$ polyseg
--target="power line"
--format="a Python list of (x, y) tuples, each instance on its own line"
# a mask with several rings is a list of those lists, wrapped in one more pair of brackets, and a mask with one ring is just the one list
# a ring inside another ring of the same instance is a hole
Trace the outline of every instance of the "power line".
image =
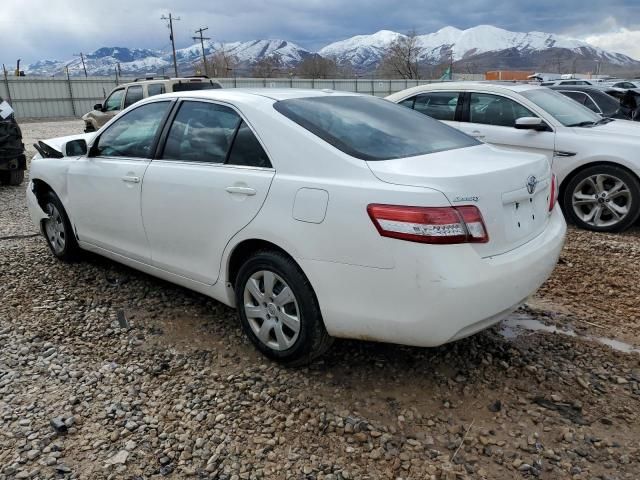
[(174, 35), (173, 26), (173, 20), (177, 21), (181, 19), (178, 17), (173, 17), (171, 13), (169, 13), (169, 16), (162, 15), (161, 20), (168, 20), (168, 25), (167, 25), (170, 30), (170, 38), (172, 46), (173, 58), (175, 77), (178, 77), (178, 71), (176, 55)]
[(195, 40), (199, 39), (201, 43), (202, 53), (202, 58), (206, 77), (207, 76), (209, 76), (205, 50), (204, 45), (204, 40), (210, 40), (210, 37), (203, 37), (203, 32), (209, 29), (207, 28), (209, 27), (201, 27), (201, 28), (195, 31), (195, 33), (199, 33), (199, 37), (191, 37)]

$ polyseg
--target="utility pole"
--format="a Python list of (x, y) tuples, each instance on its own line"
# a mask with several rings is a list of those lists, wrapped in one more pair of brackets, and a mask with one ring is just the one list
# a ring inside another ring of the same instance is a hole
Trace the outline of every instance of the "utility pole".
[(204, 40), (210, 40), (210, 37), (203, 37), (203, 32), (209, 29), (207, 28), (209, 27), (201, 27), (201, 28), (195, 31), (195, 33), (199, 33), (199, 37), (191, 37), (195, 40), (199, 39), (201, 43), (202, 52), (202, 56), (205, 74), (207, 77), (209, 76), (205, 50), (204, 44)]
[(172, 45), (173, 58), (175, 77), (179, 77), (178, 72), (176, 54), (174, 35), (173, 28), (173, 20), (177, 21), (181, 19), (178, 17), (173, 17), (170, 12), (168, 18), (164, 15), (160, 18), (163, 20), (168, 20), (168, 27), (170, 30), (170, 38)]
[(82, 52), (78, 53), (80, 54), (74, 54), (74, 56), (80, 56), (83, 68), (84, 69), (85, 77), (88, 77), (87, 71), (85, 63), (84, 56)]

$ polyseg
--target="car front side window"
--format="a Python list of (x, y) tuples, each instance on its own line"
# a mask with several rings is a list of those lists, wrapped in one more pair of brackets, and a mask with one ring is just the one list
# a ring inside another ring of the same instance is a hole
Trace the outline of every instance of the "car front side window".
[(117, 111), (121, 109), (123, 94), (124, 96), (124, 89), (120, 89), (111, 93), (111, 95), (105, 100), (104, 109), (106, 111)]
[(240, 116), (232, 109), (222, 105), (204, 102), (184, 101), (173, 122), (169, 131), (162, 156), (163, 159), (211, 163), (224, 163), (235, 134), (237, 128), (241, 121)]
[(470, 97), (470, 107), (469, 122), (481, 124), (510, 127), (514, 127), (516, 120), (523, 117), (538, 117), (533, 112), (513, 100), (497, 95), (471, 92)]
[(156, 135), (171, 104), (167, 100), (148, 104), (138, 107), (119, 118), (102, 133), (93, 149), (92, 156), (126, 157), (141, 158), (150, 158)]

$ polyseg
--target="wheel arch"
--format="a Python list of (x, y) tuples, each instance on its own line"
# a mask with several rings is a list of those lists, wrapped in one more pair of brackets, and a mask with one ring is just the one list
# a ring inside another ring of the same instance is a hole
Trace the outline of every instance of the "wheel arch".
[(563, 201), (564, 199), (566, 188), (569, 183), (574, 176), (587, 169), (596, 166), (604, 165), (619, 168), (630, 174), (640, 182), (640, 176), (630, 168), (623, 164), (612, 161), (601, 160), (603, 161), (593, 161), (580, 165), (565, 175), (559, 187), (559, 200)]
[(280, 252), (288, 257), (304, 272), (292, 254), (282, 247), (268, 240), (257, 238), (249, 238), (241, 241), (235, 245), (228, 255), (227, 259), (225, 272), (226, 276), (225, 281), (232, 290), (235, 286), (235, 282), (239, 271), (243, 263), (253, 254), (262, 250), (271, 250)]

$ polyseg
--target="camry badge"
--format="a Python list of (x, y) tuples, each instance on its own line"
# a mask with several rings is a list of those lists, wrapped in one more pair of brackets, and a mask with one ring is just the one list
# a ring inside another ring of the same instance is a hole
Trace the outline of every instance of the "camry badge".
[(533, 194), (535, 192), (538, 182), (538, 181), (535, 176), (531, 175), (527, 179), (526, 187), (529, 194)]

